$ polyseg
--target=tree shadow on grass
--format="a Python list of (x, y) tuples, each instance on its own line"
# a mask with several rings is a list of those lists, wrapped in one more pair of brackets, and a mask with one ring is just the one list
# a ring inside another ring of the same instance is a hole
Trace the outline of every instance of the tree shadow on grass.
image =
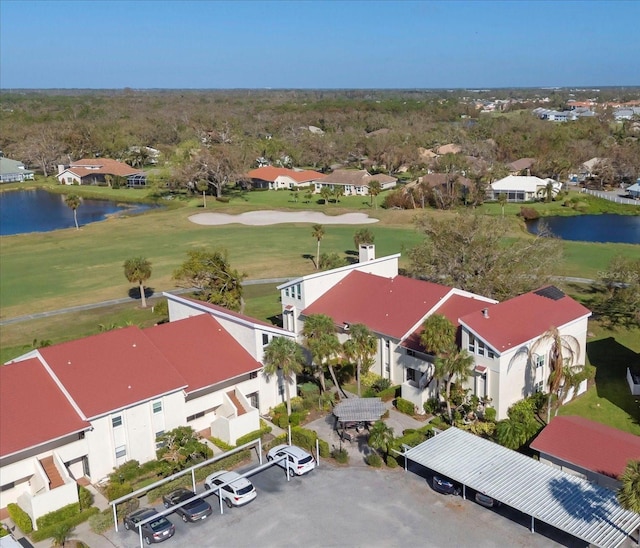
[(640, 422), (640, 408), (637, 401), (638, 397), (632, 395), (626, 377), (628, 367), (637, 369), (640, 365), (640, 355), (620, 343), (612, 336), (587, 343), (587, 355), (591, 364), (596, 368), (595, 382), (598, 396), (606, 399), (630, 415), (635, 424)]
[[(128, 296), (132, 299), (140, 300), (141, 298), (139, 287), (131, 287), (128, 292)], [(154, 288), (150, 287), (145, 287), (145, 298), (149, 298), (153, 296), (155, 292)]]

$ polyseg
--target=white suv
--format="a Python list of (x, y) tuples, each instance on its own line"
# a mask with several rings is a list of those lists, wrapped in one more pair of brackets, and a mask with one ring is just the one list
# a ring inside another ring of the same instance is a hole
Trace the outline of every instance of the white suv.
[(214, 491), (216, 495), (221, 496), (229, 508), (233, 506), (241, 506), (248, 503), (256, 498), (257, 494), (255, 489), (251, 482), (246, 478), (241, 476), (235, 472), (222, 470), (214, 473), (208, 476), (205, 480), (205, 489)]
[(315, 461), (312, 455), (297, 446), (283, 444), (273, 447), (267, 454), (267, 460), (271, 461), (279, 457), (285, 456), (287, 458), (276, 463), (283, 468), (287, 467), (292, 475), (302, 475), (307, 473), (315, 468)]

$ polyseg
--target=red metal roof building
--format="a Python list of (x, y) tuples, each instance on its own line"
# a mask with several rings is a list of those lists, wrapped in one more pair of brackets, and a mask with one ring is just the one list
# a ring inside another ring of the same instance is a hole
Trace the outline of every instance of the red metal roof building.
[(556, 416), (548, 424), (531, 444), (531, 448), (539, 452), (541, 461), (545, 461), (561, 468), (578, 474), (595, 483), (611, 488), (617, 488), (620, 483), (616, 481), (623, 472), (629, 460), (640, 460), (640, 437), (578, 416)]

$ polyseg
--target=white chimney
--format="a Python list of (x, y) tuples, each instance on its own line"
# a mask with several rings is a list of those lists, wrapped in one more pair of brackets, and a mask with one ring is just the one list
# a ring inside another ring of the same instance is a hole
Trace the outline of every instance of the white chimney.
[(489, 318), (489, 313), (488, 308), (484, 308), (483, 310), (482, 308), (482, 314), (484, 318)]
[(360, 244), (359, 249), (359, 262), (362, 263), (370, 261), (375, 259), (375, 246), (372, 244)]

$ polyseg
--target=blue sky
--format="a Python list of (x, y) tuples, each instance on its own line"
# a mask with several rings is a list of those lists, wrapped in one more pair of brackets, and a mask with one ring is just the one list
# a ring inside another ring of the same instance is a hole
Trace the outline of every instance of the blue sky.
[(234, 1), (170, 1), (0, 0), (0, 88), (459, 88), (640, 85), (640, 1), (445, 1)]

